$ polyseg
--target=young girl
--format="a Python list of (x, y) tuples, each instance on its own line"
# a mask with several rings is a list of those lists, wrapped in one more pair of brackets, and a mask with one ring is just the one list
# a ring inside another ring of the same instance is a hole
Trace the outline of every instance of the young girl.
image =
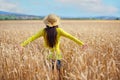
[(46, 26), (46, 28), (41, 29), (38, 33), (29, 38), (22, 43), (21, 44), (22, 47), (26, 46), (28, 44), (38, 38), (42, 37), (44, 38), (45, 46), (45, 47), (50, 48), (48, 49), (52, 52), (48, 55), (49, 57), (47, 58), (51, 59), (55, 58), (56, 61), (57, 59), (57, 64), (60, 68), (61, 64), (61, 61), (62, 57), (59, 46), (60, 42), (60, 37), (62, 36), (70, 39), (74, 41), (78, 44), (82, 46), (82, 48), (86, 48), (86, 44), (85, 46), (84, 43), (76, 38), (74, 37), (70, 34), (64, 31), (63, 29), (59, 28), (59, 24), (60, 18), (57, 16), (53, 14), (52, 14), (48, 15), (48, 16), (44, 18), (44, 22)]

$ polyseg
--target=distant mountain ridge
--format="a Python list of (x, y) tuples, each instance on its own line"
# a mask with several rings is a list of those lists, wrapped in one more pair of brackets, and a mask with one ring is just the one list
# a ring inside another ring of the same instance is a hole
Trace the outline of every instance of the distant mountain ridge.
[[(17, 20), (22, 19), (20, 20), (24, 19), (22, 20), (27, 19), (29, 20), (30, 18), (30, 20), (35, 19), (35, 20), (38, 19), (42, 19), (45, 17), (43, 16), (29, 15), (25, 14), (17, 13), (12, 12), (0, 11), (0, 20), (15, 20), (19, 19)], [(70, 17), (72, 18), (68, 17), (62, 17), (62, 19), (76, 20), (99, 20), (97, 19), (102, 20), (120, 20), (120, 17), (108, 16), (97, 16), (95, 17), (77, 17), (79, 18)]]
[(24, 20), (29, 19), (27, 20), (31, 19), (29, 20), (36, 19), (42, 19), (43, 17), (42, 16), (30, 15), (18, 13), (8, 12), (4, 11), (0, 11), (0, 20), (18, 20), (22, 19), (20, 20), (24, 19), (22, 20), (26, 19)]
[(22, 16), (26, 16), (26, 14), (15, 13), (11, 12), (0, 11), (0, 15), (11, 15)]
[(31, 15), (19, 13), (9, 12), (4, 11), (0, 11), (0, 15), (11, 15), (24, 16), (34, 16), (36, 15)]
[(0, 14), (11, 14), (8, 12), (0, 11)]

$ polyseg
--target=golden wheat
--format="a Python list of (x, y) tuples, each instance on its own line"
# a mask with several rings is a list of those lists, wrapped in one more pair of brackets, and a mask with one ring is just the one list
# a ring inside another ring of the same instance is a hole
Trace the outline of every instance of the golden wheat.
[[(62, 53), (63, 57), (63, 61), (62, 66), (63, 64), (63, 69), (62, 74), (63, 72), (62, 79), (65, 80), (120, 80), (120, 21), (86, 21), (74, 21), (70, 20), (72, 21), (62, 21), (60, 27), (61, 27), (65, 30), (81, 40), (88, 44), (88, 46), (89, 46), (87, 50), (83, 51), (80, 46), (73, 42), (65, 38), (63, 38), (62, 37), (60, 46)], [(24, 48), (23, 53), (21, 55), (17, 46), (19, 44), (26, 39), (40, 30), (38, 29), (44, 28), (45, 25), (40, 21), (0, 21), (0, 80), (55, 80), (55, 75), (56, 74), (52, 75), (51, 66), (50, 67), (49, 62), (46, 58), (47, 54), (48, 54), (48, 50), (44, 48), (43, 43), (43, 39), (41, 38), (38, 39), (33, 42)]]

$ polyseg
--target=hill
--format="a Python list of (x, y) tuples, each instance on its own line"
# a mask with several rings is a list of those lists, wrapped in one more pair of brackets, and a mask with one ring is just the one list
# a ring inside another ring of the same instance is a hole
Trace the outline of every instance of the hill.
[[(28, 15), (28, 14), (12, 13), (13, 12), (11, 12), (0, 11), (0, 20), (37, 20), (41, 19), (39, 20), (43, 19), (44, 16)], [(62, 17), (62, 19), (64, 19), (67, 20), (65, 19), (70, 20), (120, 20), (120, 17), (108, 16), (98, 16), (94, 17)]]
[(40, 16), (30, 15), (25, 14), (15, 13), (10, 12), (0, 11), (0, 20), (18, 20), (22, 19), (23, 20), (30, 19), (28, 20), (37, 19), (42, 19), (44, 17)]

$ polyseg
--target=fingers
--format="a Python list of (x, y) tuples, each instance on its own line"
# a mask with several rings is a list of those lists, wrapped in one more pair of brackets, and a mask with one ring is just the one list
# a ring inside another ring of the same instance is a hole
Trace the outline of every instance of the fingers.
[(16, 46), (18, 49), (20, 54), (23, 54), (23, 47), (18, 44)]
[(86, 44), (82, 46), (82, 50), (84, 50), (88, 48), (88, 45)]
[(85, 49), (89, 48), (88, 47), (88, 45), (85, 45)]
[(23, 47), (20, 46), (20, 54), (23, 54)]

